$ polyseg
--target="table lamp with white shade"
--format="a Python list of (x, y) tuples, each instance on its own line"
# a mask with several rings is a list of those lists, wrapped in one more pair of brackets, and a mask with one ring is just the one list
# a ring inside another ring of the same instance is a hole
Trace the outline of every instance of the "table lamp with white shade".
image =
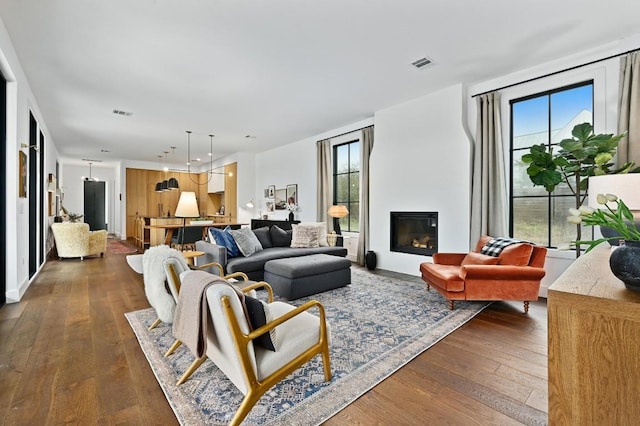
[(199, 211), (195, 192), (183, 191), (180, 196), (177, 207), (175, 212), (175, 216), (183, 218), (182, 238), (181, 245), (184, 248), (184, 238), (186, 223), (186, 218), (195, 218), (199, 217)]

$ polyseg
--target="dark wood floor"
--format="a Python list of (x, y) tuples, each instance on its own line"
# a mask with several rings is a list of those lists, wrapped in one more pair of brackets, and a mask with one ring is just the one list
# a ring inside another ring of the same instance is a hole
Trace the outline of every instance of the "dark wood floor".
[[(125, 312), (148, 307), (141, 278), (127, 266), (124, 254), (109, 253), (103, 258), (88, 258), (84, 260), (48, 261), (19, 304), (6, 305), (0, 311), (0, 425), (101, 424), (171, 425), (177, 422), (124, 316)], [(482, 425), (545, 424), (547, 420), (547, 379), (546, 302), (532, 303), (529, 315), (523, 315), (521, 303), (494, 303), (475, 318), (425, 352), (328, 421), (326, 425), (423, 424)]]

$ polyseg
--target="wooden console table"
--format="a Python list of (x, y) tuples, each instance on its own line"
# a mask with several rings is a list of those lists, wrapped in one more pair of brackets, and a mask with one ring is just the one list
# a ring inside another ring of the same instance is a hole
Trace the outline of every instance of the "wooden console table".
[(611, 273), (608, 262), (611, 249), (608, 245), (603, 244), (577, 259), (548, 289), (548, 357), (549, 425), (630, 425), (640, 423), (640, 293), (629, 290)]

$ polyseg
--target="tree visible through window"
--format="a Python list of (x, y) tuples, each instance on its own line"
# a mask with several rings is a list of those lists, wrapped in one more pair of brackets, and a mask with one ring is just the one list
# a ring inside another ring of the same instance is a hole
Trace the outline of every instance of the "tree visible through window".
[(593, 124), (593, 80), (574, 85), (541, 93), (511, 101), (511, 163), (512, 167), (511, 180), (511, 234), (516, 238), (535, 242), (550, 247), (556, 247), (560, 244), (576, 239), (576, 227), (566, 221), (568, 209), (575, 206), (575, 198), (566, 183), (558, 185), (553, 192), (549, 193), (541, 186), (534, 187), (526, 171), (528, 165), (521, 161), (521, 156), (529, 152), (531, 145), (544, 144), (556, 151), (561, 140), (570, 137), (574, 125), (586, 122)]
[(357, 140), (342, 144), (333, 147), (333, 165), (334, 169), (333, 174), (334, 189), (333, 194), (334, 204), (346, 206), (349, 212), (349, 215), (339, 220), (341, 231), (354, 232), (359, 232), (359, 200), (360, 142)]

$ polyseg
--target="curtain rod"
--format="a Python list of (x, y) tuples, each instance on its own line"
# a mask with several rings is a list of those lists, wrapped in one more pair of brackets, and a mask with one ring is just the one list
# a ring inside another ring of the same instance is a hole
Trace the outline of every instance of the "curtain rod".
[(552, 76), (559, 74), (604, 61), (632, 53), (640, 50), (640, 48), (636, 48), (625, 52), (613, 55), (603, 58), (595, 60), (582, 64), (571, 67), (546, 74), (541, 76), (534, 77), (520, 82), (514, 83), (473, 95), (472, 94), (472, 98), (493, 92), (516, 86)]
[(373, 123), (372, 125), (366, 126), (359, 129), (358, 129), (347, 131), (343, 133), (329, 137), (321, 139), (322, 140), (329, 140), (346, 135), (352, 133), (357, 132), (369, 127), (373, 127), (374, 125)]

